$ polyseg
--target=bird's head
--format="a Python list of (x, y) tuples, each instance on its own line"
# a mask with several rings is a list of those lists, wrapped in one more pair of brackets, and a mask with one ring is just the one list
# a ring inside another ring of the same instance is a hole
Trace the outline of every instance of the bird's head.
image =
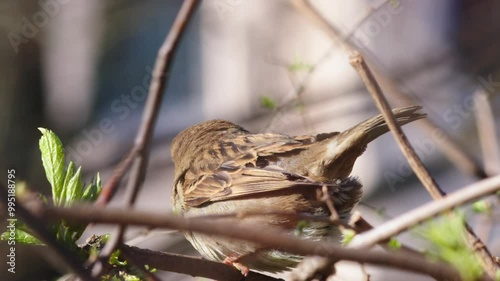
[(183, 160), (194, 159), (190, 156), (195, 156), (199, 153), (203, 152), (203, 149), (208, 149), (215, 143), (226, 135), (238, 134), (243, 133), (249, 133), (244, 128), (229, 121), (217, 119), (215, 120), (206, 121), (190, 127), (180, 132), (173, 140), (171, 147), (171, 151), (172, 159), (176, 166), (184, 166)]

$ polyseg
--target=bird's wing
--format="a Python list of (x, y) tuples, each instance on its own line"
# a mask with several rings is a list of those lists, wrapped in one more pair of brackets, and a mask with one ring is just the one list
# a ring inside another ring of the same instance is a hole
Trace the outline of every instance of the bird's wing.
[(299, 175), (291, 174), (280, 170), (251, 167), (240, 167), (236, 169), (233, 165), (226, 167), (222, 167), (213, 173), (202, 176), (187, 189), (184, 195), (185, 203), (190, 206), (198, 206), (206, 202), (212, 202), (228, 200), (245, 196), (275, 191), (298, 186), (314, 186), (321, 187), (325, 183), (320, 183)]
[(278, 167), (257, 167), (258, 159), (287, 153), (291, 151), (304, 149), (314, 142), (314, 138), (298, 137), (294, 138), (277, 134), (257, 134), (253, 135), (243, 135), (217, 143), (209, 151), (210, 159), (205, 159), (197, 164), (192, 165), (190, 170), (186, 173), (184, 183), (185, 187), (184, 198), (187, 205), (196, 206), (209, 201), (221, 201), (252, 194), (274, 191), (300, 185), (312, 185), (321, 186), (322, 184), (302, 176), (289, 173)]

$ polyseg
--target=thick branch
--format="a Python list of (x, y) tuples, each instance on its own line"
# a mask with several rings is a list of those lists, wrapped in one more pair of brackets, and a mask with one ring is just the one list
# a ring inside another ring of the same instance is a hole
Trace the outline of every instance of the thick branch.
[(396, 253), (374, 252), (363, 249), (346, 249), (330, 243), (303, 240), (284, 234), (280, 230), (273, 228), (263, 229), (252, 224), (237, 224), (233, 221), (215, 220), (210, 220), (203, 218), (183, 218), (178, 216), (133, 210), (113, 209), (101, 209), (93, 207), (76, 207), (65, 209), (61, 208), (47, 207), (40, 205), (32, 211), (44, 218), (58, 219), (62, 218), (74, 222), (112, 223), (126, 225), (136, 225), (160, 228), (167, 228), (188, 231), (198, 232), (237, 239), (252, 241), (266, 248), (274, 248), (301, 255), (316, 255), (335, 258), (339, 260), (347, 260), (392, 267), (414, 272), (430, 275), (437, 279), (459, 280), (458, 273), (451, 267), (443, 263), (429, 261), (422, 257), (411, 255), (407, 253)]
[[(220, 263), (200, 258), (177, 254), (167, 253), (139, 248), (125, 245), (120, 247), (129, 255), (149, 266), (160, 270), (208, 278), (223, 281), (228, 281), (239, 280), (243, 278), (242, 274), (235, 267)], [(251, 271), (244, 279), (246, 281), (283, 281), (282, 279), (278, 279)]]

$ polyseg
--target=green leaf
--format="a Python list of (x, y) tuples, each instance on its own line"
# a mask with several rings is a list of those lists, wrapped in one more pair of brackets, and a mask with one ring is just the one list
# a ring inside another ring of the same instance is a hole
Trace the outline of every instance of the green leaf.
[(81, 200), (82, 196), (82, 190), (83, 186), (81, 178), (81, 167), (78, 168), (78, 169), (70, 179), (67, 184), (64, 188), (64, 199), (65, 206), (70, 206), (73, 202)]
[(148, 264), (145, 264), (144, 267), (146, 270), (152, 273), (156, 273), (157, 271), (157, 269), (149, 266)]
[(353, 240), (356, 235), (356, 232), (354, 230), (350, 229), (348, 229), (342, 228), (341, 230), (343, 237), (342, 245), (347, 245)]
[(491, 202), (490, 202), (486, 200), (480, 200), (473, 203), (472, 206), (473, 211), (477, 213), (487, 214), (491, 214), (492, 210), (492, 207)]
[(294, 231), (294, 235), (298, 237), (302, 236), (304, 233), (304, 229), (310, 227), (310, 222), (305, 220), (302, 220), (297, 223), (297, 224)]
[(59, 138), (50, 130), (43, 128), (37, 128), (42, 132), (42, 136), (39, 141), (39, 146), (40, 148), (42, 161), (46, 176), (52, 188), (52, 193), (54, 205), (59, 206), (61, 203), (64, 180), (64, 154), (62, 144)]
[(464, 240), (465, 224), (463, 215), (455, 214), (455, 215), (442, 218), (426, 224), (420, 234), (425, 238), (432, 243), (432, 248), (430, 254), (434, 257), (442, 260), (454, 266), (459, 272), (463, 280), (476, 280), (484, 273), (480, 262), (472, 249), (470, 249)]
[(305, 63), (296, 56), (292, 62), (288, 66), (288, 70), (293, 73), (302, 71), (307, 72), (312, 70), (314, 66), (311, 64), (309, 64)]
[(71, 160), (66, 170), (65, 176), (63, 184), (63, 192), (65, 195), (65, 191), (67, 185), (68, 187), (69, 181), (73, 178), (75, 171), (75, 165)]
[(48, 202), (47, 198), (42, 194), (40, 193), (41, 194), (37, 194), (38, 201), (39, 200), (41, 201), (45, 204), (49, 203)]
[(93, 202), (97, 199), (102, 189), (100, 177), (100, 173), (97, 173), (96, 178), (91, 180), (91, 182), (87, 187), (84, 192), (82, 199), (86, 201)]
[(112, 265), (122, 266), (126, 266), (127, 265), (127, 261), (120, 261), (119, 258), (121, 252), (119, 251), (121, 250), (115, 250), (111, 255), (108, 262)]
[(125, 281), (141, 281), (141, 278), (137, 276), (131, 274), (125, 273), (124, 272), (121, 276), (123, 277)]
[[(15, 241), (19, 243), (31, 245), (45, 245), (41, 241), (32, 235), (25, 231), (18, 228), (14, 229), (15, 235)], [(7, 232), (2, 233), (0, 237), (0, 240), (7, 241), (9, 240), (10, 236), (10, 231), (5, 231)]]
[(395, 238), (391, 238), (387, 244), (389, 248), (394, 249), (399, 249), (401, 248), (401, 244), (400, 241)]
[(260, 99), (260, 103), (262, 107), (272, 110), (276, 109), (276, 103), (271, 97), (265, 96), (261, 96)]

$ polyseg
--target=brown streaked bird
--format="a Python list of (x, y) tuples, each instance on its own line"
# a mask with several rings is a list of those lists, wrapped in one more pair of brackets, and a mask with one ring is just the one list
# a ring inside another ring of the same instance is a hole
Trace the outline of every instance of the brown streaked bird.
[[(363, 122), (345, 131), (306, 136), (289, 136), (282, 134), (270, 133), (254, 134), (235, 124), (222, 120), (212, 120), (187, 128), (176, 136), (171, 147), (172, 159), (175, 165), (175, 180), (173, 188), (172, 203), (175, 212), (185, 216), (230, 214), (269, 211), (289, 212), (305, 215), (327, 217), (331, 215), (326, 203), (318, 198), (317, 191), (326, 186), (340, 220), (347, 223), (352, 209), (359, 201), (362, 193), (360, 182), (350, 174), (356, 159), (364, 152), (368, 143), (372, 141), (389, 130), (382, 116), (378, 115)], [(260, 271), (278, 272), (295, 267), (302, 257), (271, 249), (260, 249), (256, 244), (211, 236), (197, 233), (185, 232), (186, 237), (202, 256), (208, 259), (233, 264), (243, 272), (249, 268)], [(310, 222), (299, 232), (295, 231), (300, 219), (276, 215), (256, 216), (244, 216), (242, 221), (254, 223), (263, 227), (270, 226), (279, 227), (291, 235), (300, 235), (303, 239), (321, 240), (329, 238), (340, 240), (339, 228), (328, 222)], [(411, 106), (392, 110), (400, 126), (422, 118), (426, 115), (419, 112), (421, 106)], [(236, 218), (233, 223), (240, 223)]]

